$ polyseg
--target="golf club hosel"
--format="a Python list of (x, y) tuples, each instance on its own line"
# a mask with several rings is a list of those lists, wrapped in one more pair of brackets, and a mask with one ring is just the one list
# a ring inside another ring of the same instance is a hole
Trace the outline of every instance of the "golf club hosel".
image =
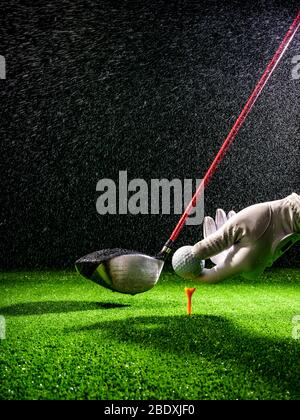
[(166, 243), (165, 243), (163, 247), (157, 256), (157, 258), (162, 260), (165, 261), (171, 253), (173, 251), (174, 243), (175, 242), (170, 239), (168, 239)]

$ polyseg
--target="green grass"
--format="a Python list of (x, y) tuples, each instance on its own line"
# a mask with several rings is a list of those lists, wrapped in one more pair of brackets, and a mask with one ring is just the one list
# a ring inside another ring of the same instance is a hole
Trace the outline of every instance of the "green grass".
[(300, 270), (285, 269), (269, 271), (259, 280), (250, 282), (239, 279), (226, 281), (216, 285), (197, 285), (197, 290), (193, 297), (193, 316), (187, 317), (184, 285), (193, 286), (166, 272), (155, 288), (148, 292), (134, 297), (110, 292), (70, 272), (20, 272), (0, 273), (0, 314), (6, 318), (6, 339), (0, 341), (0, 399), (9, 399), (205, 399), (300, 399), (300, 340), (292, 338), (292, 318), (300, 313)]

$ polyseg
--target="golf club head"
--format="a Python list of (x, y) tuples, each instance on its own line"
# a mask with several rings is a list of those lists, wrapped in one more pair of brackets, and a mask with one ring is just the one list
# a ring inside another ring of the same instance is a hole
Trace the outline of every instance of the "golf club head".
[(134, 295), (140, 293), (146, 292), (155, 286), (160, 276), (164, 263), (164, 261), (141, 253), (117, 248), (118, 249), (106, 249), (89, 254), (76, 261), (75, 266), (77, 271), (83, 276), (108, 289), (121, 293)]

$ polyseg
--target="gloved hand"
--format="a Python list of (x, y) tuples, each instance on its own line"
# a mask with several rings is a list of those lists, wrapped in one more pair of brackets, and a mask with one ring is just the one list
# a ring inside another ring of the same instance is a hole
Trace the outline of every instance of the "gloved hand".
[(211, 269), (204, 269), (201, 274), (193, 279), (205, 282), (214, 283), (229, 277), (239, 274), (249, 279), (255, 278), (262, 273), (265, 268), (269, 266), (296, 242), (300, 240), (300, 196), (294, 193), (283, 199), (254, 205), (246, 208), (238, 213), (230, 212), (227, 217), (223, 210), (218, 209), (215, 220), (207, 216), (204, 221), (204, 239), (193, 246), (192, 251), (195, 256), (202, 259), (210, 258), (216, 265)]

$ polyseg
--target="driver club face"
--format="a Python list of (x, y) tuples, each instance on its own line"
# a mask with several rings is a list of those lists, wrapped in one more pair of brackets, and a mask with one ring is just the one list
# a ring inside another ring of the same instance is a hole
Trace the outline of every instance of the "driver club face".
[(132, 251), (116, 250), (106, 250), (93, 253), (81, 258), (76, 261), (75, 265), (78, 272), (85, 277), (106, 288), (121, 293), (133, 295), (147, 291), (154, 287), (160, 276), (164, 263), (162, 260)]

